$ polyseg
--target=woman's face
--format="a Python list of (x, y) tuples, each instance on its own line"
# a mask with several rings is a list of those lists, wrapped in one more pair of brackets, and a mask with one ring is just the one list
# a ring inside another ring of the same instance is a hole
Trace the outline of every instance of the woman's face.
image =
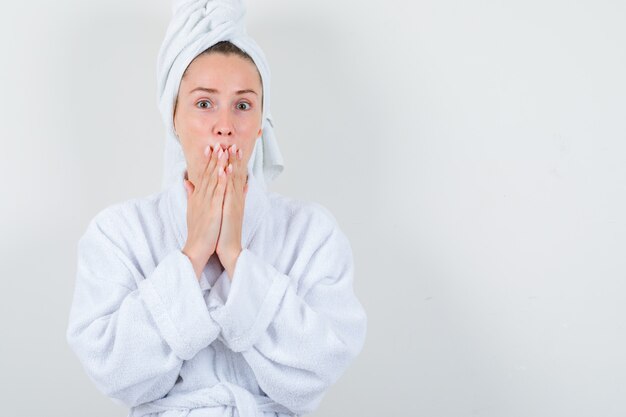
[(208, 144), (215, 148), (219, 143), (224, 150), (235, 144), (243, 153), (243, 162), (247, 165), (256, 141), (262, 135), (262, 83), (255, 65), (248, 60), (235, 54), (210, 53), (198, 56), (190, 65), (181, 81), (174, 113), (174, 126), (181, 143), (187, 164), (188, 179), (195, 185), (207, 163), (207, 158), (203, 153)]

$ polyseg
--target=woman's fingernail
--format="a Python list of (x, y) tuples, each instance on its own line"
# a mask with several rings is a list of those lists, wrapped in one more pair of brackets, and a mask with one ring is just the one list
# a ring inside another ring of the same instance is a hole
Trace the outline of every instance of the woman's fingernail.
[(207, 145), (204, 151), (205, 156), (208, 156), (211, 148), (210, 149), (210, 145)]
[(218, 152), (218, 159), (222, 159), (221, 158), (224, 152), (223, 151), (221, 148), (221, 146)]
[(229, 164), (228, 167), (228, 172), (231, 173), (232, 173), (233, 169), (232, 164)]

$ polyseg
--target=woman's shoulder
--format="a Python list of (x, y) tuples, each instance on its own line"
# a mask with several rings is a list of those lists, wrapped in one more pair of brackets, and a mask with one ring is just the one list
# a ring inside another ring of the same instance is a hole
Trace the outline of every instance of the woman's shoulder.
[(272, 224), (269, 224), (274, 242), (286, 244), (280, 249), (288, 258), (293, 252), (297, 252), (296, 257), (316, 257), (323, 260), (328, 265), (349, 265), (352, 261), (352, 247), (348, 237), (341, 228), (336, 217), (327, 206), (319, 202), (300, 198), (289, 197), (281, 194), (269, 193), (271, 220)]
[(94, 229), (101, 233), (105, 233), (110, 238), (121, 238), (125, 235), (136, 235), (140, 232), (148, 225), (154, 225), (155, 221), (160, 221), (162, 218), (165, 191), (159, 191), (145, 196), (132, 198), (115, 202), (99, 210), (91, 219), (88, 224), (87, 231)]
[(330, 209), (321, 203), (307, 199), (288, 196), (274, 192), (268, 192), (268, 197), (270, 205), (270, 210), (276, 220), (284, 222), (291, 227), (300, 225), (306, 229), (314, 228), (319, 231), (324, 231), (331, 232), (340, 228), (337, 219)]

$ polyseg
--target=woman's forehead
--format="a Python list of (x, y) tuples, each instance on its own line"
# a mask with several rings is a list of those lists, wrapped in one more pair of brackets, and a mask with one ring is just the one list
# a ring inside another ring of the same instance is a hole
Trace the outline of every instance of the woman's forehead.
[(180, 84), (185, 84), (189, 93), (199, 88), (218, 90), (217, 92), (236, 92), (244, 90), (251, 90), (259, 93), (262, 86), (260, 76), (254, 64), (248, 60), (233, 54), (227, 55), (216, 53), (200, 55), (190, 64)]

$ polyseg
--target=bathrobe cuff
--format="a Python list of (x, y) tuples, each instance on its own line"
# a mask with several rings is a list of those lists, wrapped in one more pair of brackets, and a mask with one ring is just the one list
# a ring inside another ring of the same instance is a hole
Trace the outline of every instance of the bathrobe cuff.
[(210, 344), (219, 334), (219, 326), (211, 317), (206, 307), (203, 292), (197, 279), (190, 259), (180, 250), (175, 250), (162, 259), (151, 275), (139, 283), (138, 287), (143, 299), (163, 337), (175, 353), (184, 360), (190, 359), (199, 351)]
[(225, 304), (221, 307), (211, 311), (212, 318), (218, 323), (221, 328), (220, 338), (233, 352), (241, 352), (250, 349), (266, 330), (276, 314), (285, 293), (289, 284), (289, 278), (277, 270), (271, 265), (245, 247), (239, 254)]

